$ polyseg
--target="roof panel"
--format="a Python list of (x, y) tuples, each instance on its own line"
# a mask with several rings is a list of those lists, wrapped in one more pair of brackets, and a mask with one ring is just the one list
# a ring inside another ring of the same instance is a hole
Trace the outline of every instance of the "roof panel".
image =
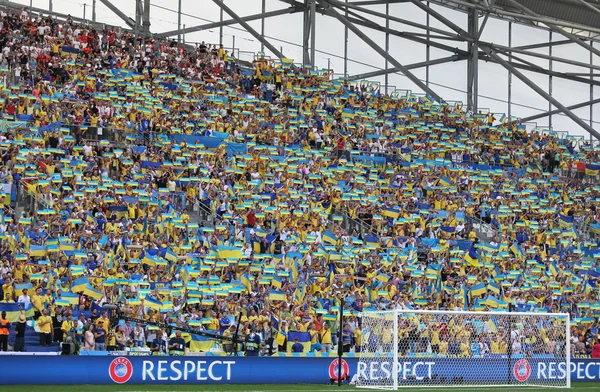
[[(561, 20), (597, 28), (600, 28), (600, 12), (595, 12), (587, 6), (576, 0), (515, 0), (520, 4), (541, 16), (549, 17), (557, 20)], [(496, 0), (495, 6), (516, 12), (520, 12), (509, 0)]]

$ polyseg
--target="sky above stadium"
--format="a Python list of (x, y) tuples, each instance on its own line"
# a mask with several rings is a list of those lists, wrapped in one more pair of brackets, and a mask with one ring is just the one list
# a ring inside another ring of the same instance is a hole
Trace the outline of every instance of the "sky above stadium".
[[(329, 66), (337, 73), (344, 73), (344, 26), (330, 17), (318, 15), (316, 23), (317, 36), (316, 45), (316, 65), (321, 68)], [(508, 112), (508, 72), (498, 64), (479, 62), (479, 108), (487, 108), (499, 115)], [(302, 62), (302, 13), (268, 18), (265, 23), (265, 35), (275, 47), (280, 48), (285, 56), (298, 62)], [(466, 61), (430, 66), (430, 87), (447, 100), (466, 102)], [(385, 68), (385, 60), (354, 34), (349, 31), (348, 59), (348, 73), (353, 75)], [(512, 115), (522, 117), (550, 110), (546, 101), (513, 75), (512, 82)], [(188, 27), (220, 20), (219, 9), (211, 0), (182, 0), (182, 24)], [(152, 0), (150, 15), (152, 33), (158, 33), (177, 29), (177, 0)], [(241, 59), (252, 60), (252, 54), (243, 52), (257, 52), (261, 50), (261, 43), (237, 25), (223, 28), (223, 46), (238, 48)], [(553, 77), (552, 83), (553, 95), (566, 106), (590, 100), (590, 86)], [(427, 60), (425, 46), (398, 37), (390, 36), (390, 53), (403, 65)], [(513, 24), (512, 45), (517, 46), (547, 42), (550, 32), (521, 25)], [(92, 0), (53, 0), (53, 11), (83, 17), (85, 5), (87, 19), (92, 19)], [(508, 46), (508, 23), (490, 17), (481, 39), (489, 42)], [(410, 4), (390, 4), (390, 14), (424, 24), (426, 20), (425, 13)], [(553, 55), (589, 63), (589, 52), (579, 46), (571, 44), (553, 47)], [(261, 0), (224, 0), (240, 17), (261, 12)], [(587, 133), (565, 115), (555, 115), (552, 120), (553, 130), (589, 137)], [(219, 43), (219, 28), (185, 35), (186, 43), (202, 42)], [(122, 20), (97, 0), (96, 9), (97, 21), (113, 25), (125, 26)], [(401, 74), (390, 74), (388, 84), (399, 89), (419, 91), (411, 81)], [(435, 8), (453, 22), (466, 29), (466, 14), (440, 7)], [(135, 19), (135, 0), (112, 0), (125, 14)], [(555, 62), (552, 66), (554, 71), (583, 73), (589, 70)], [(522, 71), (533, 81), (548, 91), (549, 77)], [(47, 9), (49, 0), (12, 0), (21, 4)], [(385, 33), (364, 29), (381, 47), (385, 47)], [(267, 0), (267, 11), (286, 8), (286, 4), (273, 0)], [(593, 115), (593, 128), (600, 129), (600, 105), (595, 105)], [(573, 112), (589, 124), (590, 115), (589, 106)], [(390, 27), (401, 31), (424, 32), (417, 29), (391, 22)], [(449, 53), (436, 49), (431, 49), (431, 59), (446, 57)], [(548, 69), (549, 61), (526, 57), (530, 62)], [(412, 70), (419, 79), (426, 80), (425, 68)], [(260, 33), (260, 20), (248, 23)], [(537, 121), (539, 127), (548, 127), (548, 118)], [(431, 26), (446, 29), (442, 24), (431, 18)], [(370, 8), (385, 14), (385, 5)], [(552, 39), (557, 42), (566, 38), (554, 33)], [(600, 87), (594, 87), (594, 98), (600, 97)], [(384, 83), (384, 76), (371, 79)], [(594, 64), (600, 64), (600, 59), (595, 55)], [(455, 43), (459, 48), (466, 49), (466, 45)], [(548, 54), (547, 47), (537, 52)], [(223, 19), (231, 19), (225, 13)]]

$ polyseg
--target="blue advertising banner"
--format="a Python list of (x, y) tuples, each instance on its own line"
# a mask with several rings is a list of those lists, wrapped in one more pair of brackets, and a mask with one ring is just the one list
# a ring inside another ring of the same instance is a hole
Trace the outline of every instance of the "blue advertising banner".
[[(16, 356), (6, 355), (0, 357), (3, 384), (139, 384), (165, 384), (169, 383), (186, 384), (285, 384), (306, 383), (325, 384), (336, 377), (338, 366), (337, 359), (330, 357), (161, 357), (123, 356)], [(412, 358), (400, 360), (398, 373), (401, 380), (410, 380), (412, 384), (426, 383), (428, 378), (436, 377), (449, 383), (456, 377), (461, 377), (464, 383), (476, 381), (481, 384), (507, 384), (506, 380), (510, 375), (512, 384), (526, 383), (540, 385), (555, 383), (566, 376), (566, 363), (551, 359), (513, 360), (509, 367), (507, 359), (468, 359)], [(376, 381), (391, 377), (392, 362), (363, 360), (348, 358), (342, 362), (343, 373)], [(591, 381), (600, 382), (600, 360), (573, 359), (570, 368), (572, 382)], [(35, 368), (35, 381), (30, 377)]]

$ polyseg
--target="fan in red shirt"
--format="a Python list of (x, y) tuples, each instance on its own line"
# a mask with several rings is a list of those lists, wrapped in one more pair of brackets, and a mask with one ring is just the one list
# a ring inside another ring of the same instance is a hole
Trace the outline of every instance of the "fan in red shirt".
[(600, 338), (598, 339), (596, 339), (596, 341), (592, 349), (591, 357), (595, 359), (600, 359)]

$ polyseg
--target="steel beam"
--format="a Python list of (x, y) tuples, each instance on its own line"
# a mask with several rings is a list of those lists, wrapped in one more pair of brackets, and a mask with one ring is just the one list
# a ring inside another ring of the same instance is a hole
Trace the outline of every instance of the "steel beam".
[(384, 58), (385, 58), (423, 91), (439, 102), (443, 102), (441, 97), (425, 84), (392, 56), (379, 46), (356, 26), (346, 18), (340, 14), (324, 0), (318, 0), (328, 14), (339, 20), (342, 24), (346, 26), (363, 41)]
[[(393, 15), (389, 15), (389, 20), (395, 22), (403, 24), (421, 29), (442, 35), (455, 38), (459, 37), (459, 35), (455, 33), (450, 32), (411, 21), (412, 20), (403, 19)], [(339, 8), (350, 9), (364, 13), (369, 15), (376, 16), (381, 18), (385, 18), (385, 14), (380, 12), (358, 6), (358, 3), (355, 2), (351, 3), (343, 3), (338, 0), (328, 0), (328, 3), (332, 4)]]
[(283, 54), (268, 41), (264, 38), (245, 21), (235, 13), (232, 9), (225, 5), (223, 1), (219, 0), (213, 0), (213, 2), (223, 9), (228, 15), (239, 23), (243, 28), (272, 52), (276, 56), (280, 59), (284, 58)]
[[(299, 12), (302, 10), (295, 7), (289, 7), (289, 8), (263, 13), (255, 14), (241, 18), (242, 19), (247, 22), (257, 20), (264, 18), (268, 18), (276, 16)], [(235, 19), (228, 19), (230, 20), (219, 21), (191, 27), (186, 27), (185, 34), (189, 33), (206, 30), (218, 28), (225, 26), (234, 25), (238, 23)], [(178, 29), (156, 34), (156, 37), (165, 38), (181, 34), (183, 30), (178, 28)]]
[(550, 102), (558, 109), (581, 127), (600, 141), (600, 134), (556, 99), (551, 96), (535, 83), (529, 79), (522, 73), (501, 57), (488, 48), (483, 49), (489, 57), (494, 59), (501, 65), (542, 97)]
[[(594, 48), (586, 42), (585, 42), (580, 39), (576, 35), (569, 33), (562, 28), (558, 26), (554, 23), (545, 23), (552, 31), (560, 34), (564, 36), (573, 42), (599, 56), (600, 56), (600, 50)], [(522, 11), (526, 15), (534, 17), (538, 17), (540, 16), (533, 11), (514, 0), (506, 0)]]
[[(428, 28), (427, 26), (395, 17), (390, 15), (389, 20), (430, 31), (445, 34), (450, 34), (450, 37), (461, 40), (467, 43), (477, 41), (482, 45), (493, 46), (496, 50), (501, 49), (504, 51), (509, 50), (508, 47), (483, 41), (478, 41), (476, 36), (481, 34), (480, 30), (475, 34), (475, 38), (467, 37), (454, 34), (433, 28)], [(510, 49), (511, 51), (534, 57), (550, 60), (549, 56), (544, 54), (528, 51), (525, 49), (535, 49), (549, 46), (549, 43), (543, 43)], [(340, 8), (349, 8), (385, 19), (387, 14), (359, 7), (351, 3), (347, 5), (336, 0), (328, 0), (328, 2)], [(551, 61), (561, 62), (567, 64), (579, 66), (586, 68), (590, 66), (589, 64), (569, 59), (557, 57), (553, 57)], [(566, 40), (550, 44), (553, 45), (559, 45), (574, 42), (570, 40)], [(419, 36), (418, 34), (412, 33), (404, 33), (404, 38), (407, 38), (406, 35), (412, 35)], [(600, 71), (600, 66), (591, 66)], [(386, 31), (378, 27), (378, 30), (385, 32)], [(423, 7), (427, 7), (425, 4)]]
[(311, 20), (310, 15), (311, 10), (310, 9), (310, 4), (311, 0), (304, 0), (303, 25), (303, 39), (302, 43), (303, 55), (303, 65), (311, 63), (310, 50), (310, 36), (311, 28), (310, 24)]
[[(425, 67), (453, 62), (461, 60), (465, 58), (465, 57), (458, 55), (451, 56), (422, 62), (405, 65), (405, 68), (410, 70)], [(346, 79), (351, 80), (357, 80), (366, 79), (389, 74), (394, 73), (398, 73), (402, 71), (397, 68), (387, 68), (389, 69), (384, 69), (350, 76)]]
[(311, 0), (310, 9), (310, 53), (311, 61), (310, 63), (313, 67), (316, 66), (316, 59), (315, 55), (316, 47), (316, 0)]
[[(542, 23), (546, 25), (559, 23), (561, 26), (598, 34), (600, 34), (600, 29), (595, 27), (585, 26), (567, 21), (558, 21), (549, 17), (539, 16), (533, 16), (522, 13), (507, 11), (497, 6), (492, 7), (489, 9), (483, 5), (465, 0), (429, 0), (447, 8), (462, 10), (463, 13), (467, 9), (473, 8), (480, 11), (489, 12), (492, 16), (496, 16), (502, 19), (507, 20), (503, 17), (514, 18), (516, 22), (523, 23), (523, 21)], [(541, 28), (541, 26), (536, 26)]]
[(457, 25), (430, 7), (426, 4), (422, 3), (421, 0), (411, 0), (409, 1), (427, 13), (432, 16), (458, 34), (463, 37), (467, 37), (474, 38), (475, 36), (465, 31)]
[[(414, 35), (412, 33), (402, 32), (392, 29), (387, 29), (383, 26), (374, 22), (348, 17), (349, 21), (357, 25), (362, 26), (386, 33), (387, 31), (391, 35), (410, 40), (455, 54), (463, 56), (466, 58), (469, 56), (469, 52), (464, 50), (437, 42), (428, 40)], [(525, 64), (520, 64), (510, 63), (516, 68), (537, 73), (542, 74), (547, 76), (551, 74), (555, 77), (587, 84), (590, 83), (589, 79), (574, 76), (564, 73), (546, 70), (539, 67)], [(511, 48), (502, 46), (493, 45), (483, 41), (479, 41), (479, 47), (492, 47), (497, 51), (510, 53)], [(486, 61), (496, 63), (495, 60), (487, 56), (483, 52), (479, 52), (480, 60), (484, 59)], [(327, 0), (328, 3), (336, 4), (340, 2), (333, 0)], [(594, 85), (600, 86), (600, 82), (594, 81)], [(559, 61), (564, 60), (556, 57), (554, 61)], [(389, 20), (393, 20), (392, 15)], [(539, 55), (546, 57), (548, 55)], [(586, 64), (581, 63), (583, 67)], [(385, 17), (384, 13), (381, 17)], [(526, 54), (530, 53), (523, 51)], [(332, 16), (325, 13), (325, 15)]]
[(556, 46), (574, 43), (570, 40), (561, 40), (563, 41), (558, 41), (541, 43), (528, 45), (518, 46), (513, 49), (527, 50), (544, 48), (550, 46)]
[(150, 33), (150, 28), (151, 24), (150, 17), (150, 6), (151, 0), (144, 0), (143, 14), (142, 21), (142, 30), (144, 34), (149, 35)]
[[(469, 42), (468, 46), (468, 50), (470, 54), (467, 63), (467, 107), (475, 113), (477, 112), (478, 108), (478, 61), (479, 63), (478, 54), (479, 50), (477, 42)], [(477, 35), (479, 32), (478, 11), (474, 10), (470, 10), (468, 17), (468, 35), (472, 37)]]
[[(539, 114), (526, 117), (520, 119), (521, 122), (527, 122), (536, 120), (551, 116), (552, 115), (561, 113), (561, 109), (555, 109), (550, 111), (541, 113)], [(582, 108), (587, 106), (591, 106), (600, 103), (600, 98), (598, 98), (593, 100), (579, 103), (574, 105), (568, 106), (567, 109), (574, 110)]]
[(99, 0), (100, 2), (108, 8), (116, 15), (121, 19), (132, 29), (135, 25), (135, 21), (124, 13), (117, 7), (108, 0)]

